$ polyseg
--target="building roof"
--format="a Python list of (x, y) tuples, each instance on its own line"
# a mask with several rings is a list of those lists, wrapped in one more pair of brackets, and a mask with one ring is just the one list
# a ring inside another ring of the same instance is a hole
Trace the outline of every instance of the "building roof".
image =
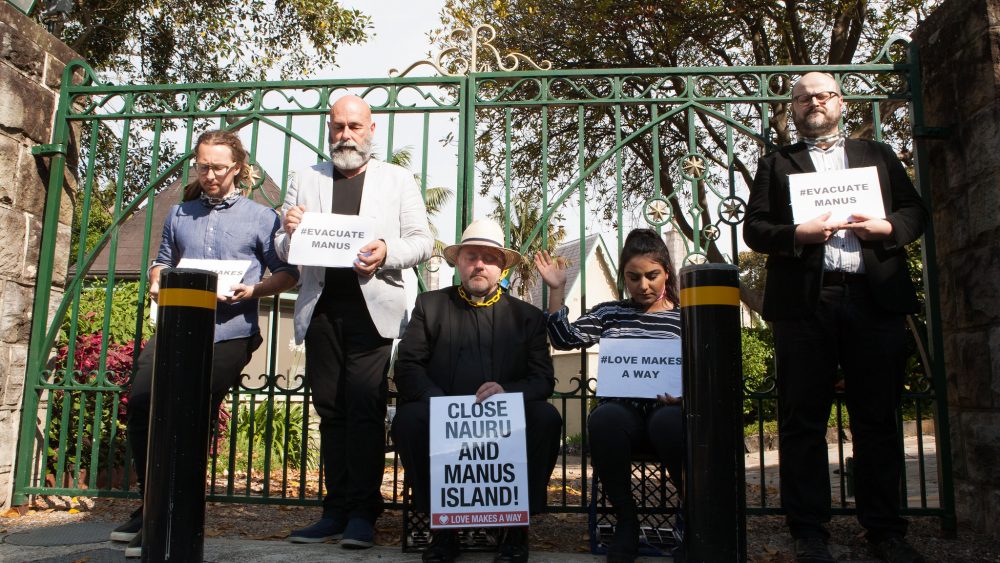
[[(146, 207), (139, 207), (135, 213), (121, 224), (119, 230), (115, 270), (115, 277), (121, 279), (137, 279), (148, 265), (148, 261), (142, 264), (142, 257), (146, 218)], [(150, 234), (149, 260), (155, 257), (159, 246), (166, 217), (172, 205), (181, 201), (183, 190), (180, 178), (154, 196)], [(262, 184), (251, 192), (250, 199), (269, 207), (277, 207), (283, 200), (281, 189), (265, 172)], [(89, 276), (103, 276), (108, 274), (110, 255), (110, 246), (106, 244), (93, 262), (87, 274)], [(75, 265), (70, 268), (70, 275), (74, 275), (76, 271)], [(190, 177), (194, 177), (193, 169)]]
[[(566, 294), (570, 294), (580, 276), (582, 261), (580, 255), (580, 240), (576, 239), (559, 245), (555, 249), (554, 255), (562, 257), (568, 260)], [(587, 236), (584, 240), (585, 251), (584, 258), (589, 257), (596, 249), (601, 248), (606, 258), (606, 263), (613, 276), (616, 269), (615, 258), (613, 254), (609, 252), (603, 240), (602, 235), (598, 233)], [(543, 283), (537, 275), (528, 294), (518, 297), (541, 308), (542, 304), (542, 289)], [(515, 275), (513, 280), (515, 284), (519, 281)]]

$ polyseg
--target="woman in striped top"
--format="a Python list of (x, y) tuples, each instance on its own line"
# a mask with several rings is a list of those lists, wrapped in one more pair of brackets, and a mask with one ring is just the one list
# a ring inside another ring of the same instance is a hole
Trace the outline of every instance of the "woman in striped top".
[[(552, 346), (557, 349), (588, 348), (603, 338), (640, 338), (657, 339), (680, 338), (680, 320), (678, 290), (667, 247), (655, 230), (635, 229), (626, 238), (619, 262), (618, 277), (625, 284), (627, 299), (599, 304), (570, 324), (564, 300), (567, 275), (564, 267), (546, 253), (535, 255), (536, 268), (550, 290), (547, 316), (547, 329)], [(664, 393), (655, 399), (643, 399), (603, 397), (588, 418), (589, 442), (593, 465), (603, 484), (605, 493), (615, 510), (617, 522), (614, 537), (608, 552), (608, 562), (631, 562), (637, 557), (639, 529), (635, 503), (631, 493), (631, 460), (635, 451), (650, 451), (666, 464), (671, 479), (679, 491), (684, 448), (680, 400)]]

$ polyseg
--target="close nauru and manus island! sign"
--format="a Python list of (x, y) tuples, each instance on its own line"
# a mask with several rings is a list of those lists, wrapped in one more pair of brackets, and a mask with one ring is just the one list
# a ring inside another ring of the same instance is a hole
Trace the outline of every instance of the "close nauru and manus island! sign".
[(461, 396), (432, 397), (430, 404), (430, 511), (430, 521), (432, 529), (505, 526), (525, 526), (529, 524), (524, 406), (523, 393), (499, 393), (478, 404), (473, 395)]

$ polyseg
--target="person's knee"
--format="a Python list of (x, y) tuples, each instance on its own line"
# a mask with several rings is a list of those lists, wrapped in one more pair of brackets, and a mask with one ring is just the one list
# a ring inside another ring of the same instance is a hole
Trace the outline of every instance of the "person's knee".
[(397, 446), (410, 444), (414, 442), (422, 443), (428, 441), (429, 428), (429, 406), (421, 402), (411, 402), (398, 406), (390, 428), (390, 433), (394, 442)]
[(620, 434), (624, 431), (625, 419), (627, 412), (624, 407), (615, 403), (605, 403), (600, 405), (589, 414), (587, 423), (589, 432), (591, 437), (602, 436), (610, 434), (615, 435)]
[(562, 418), (557, 409), (552, 404), (545, 401), (530, 401), (525, 403), (525, 408), (526, 426), (529, 432), (538, 432), (545, 435), (557, 437), (562, 427)]

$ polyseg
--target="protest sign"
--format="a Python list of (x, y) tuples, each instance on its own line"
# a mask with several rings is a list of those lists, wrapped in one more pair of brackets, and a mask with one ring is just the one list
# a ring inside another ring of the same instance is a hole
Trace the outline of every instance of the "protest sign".
[(305, 212), (300, 223), (291, 237), (288, 262), (296, 265), (334, 267), (352, 267), (360, 249), (374, 238), (374, 220), (369, 217), (311, 212)]
[(680, 339), (601, 338), (600, 343), (598, 373), (596, 396), (608, 397), (654, 398), (665, 393), (675, 397), (682, 397), (682, 348)]
[(827, 212), (831, 212), (830, 220), (840, 222), (852, 220), (852, 214), (858, 213), (878, 218), (885, 218), (885, 211), (876, 167), (864, 167), (825, 172), (805, 173), (789, 175), (790, 194), (794, 223), (800, 224), (815, 218)]
[(217, 273), (217, 296), (232, 296), (234, 293), (231, 287), (242, 282), (243, 278), (251, 264), (251, 260), (223, 260), (182, 258), (177, 265), (178, 268), (185, 268), (205, 270)]
[(430, 405), (431, 528), (436, 529), (528, 525), (527, 466), (523, 394), (519, 393), (500, 393), (492, 396), (477, 404), (474, 396), (432, 397)]

